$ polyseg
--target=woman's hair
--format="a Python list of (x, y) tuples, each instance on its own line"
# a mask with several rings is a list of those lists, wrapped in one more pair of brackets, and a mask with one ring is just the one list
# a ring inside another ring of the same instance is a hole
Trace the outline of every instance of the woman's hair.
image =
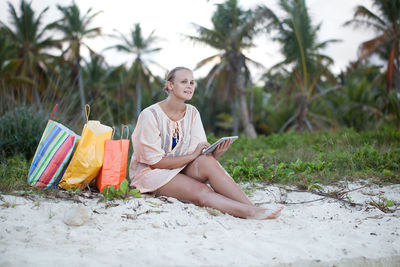
[(168, 86), (167, 88), (167, 83), (168, 81), (172, 82), (174, 81), (176, 72), (180, 70), (185, 70), (192, 71), (191, 69), (184, 67), (176, 67), (170, 71), (167, 75), (167, 77), (165, 81), (165, 86), (163, 88), (164, 91), (168, 93), (169, 91)]

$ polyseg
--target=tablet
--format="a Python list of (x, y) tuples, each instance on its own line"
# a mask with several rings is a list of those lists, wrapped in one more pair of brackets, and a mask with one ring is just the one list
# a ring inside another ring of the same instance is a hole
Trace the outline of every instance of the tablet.
[(228, 137), (223, 137), (221, 138), (217, 141), (211, 145), (207, 148), (203, 150), (202, 154), (209, 154), (213, 152), (217, 147), (219, 144), (226, 140), (231, 139), (232, 141), (232, 142), (236, 140), (237, 138), (238, 140), (238, 136), (232, 136)]

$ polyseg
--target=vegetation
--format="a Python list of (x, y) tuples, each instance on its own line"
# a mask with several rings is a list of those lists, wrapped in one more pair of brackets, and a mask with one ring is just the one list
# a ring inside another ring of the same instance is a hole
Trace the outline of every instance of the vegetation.
[[(286, 89), (296, 93), (296, 112), (286, 121), (280, 130), (285, 130), (291, 125), (293, 125), (292, 129), (302, 131), (306, 129), (311, 130), (318, 122), (311, 123), (310, 121), (315, 121), (317, 116), (312, 116), (310, 109), (311, 102), (317, 99), (327, 91), (336, 86), (336, 79), (329, 69), (329, 65), (333, 63), (333, 59), (325, 55), (321, 54), (321, 50), (325, 48), (328, 44), (338, 40), (330, 40), (322, 42), (317, 42), (320, 25), (314, 27), (304, 0), (292, 0), (288, 1), (282, 0), (279, 3), (285, 15), (281, 20), (271, 11), (270, 16), (271, 22), (268, 28), (275, 33), (273, 38), (281, 44), (281, 51), (285, 59), (274, 66), (270, 71), (282, 68), (288, 73), (287, 80)], [(325, 83), (325, 90), (321, 90), (322, 80), (329, 81)]]
[(81, 15), (81, 11), (74, 1), (71, 6), (64, 7), (59, 5), (57, 7), (63, 16), (58, 22), (54, 23), (53, 27), (59, 30), (63, 35), (61, 42), (67, 42), (67, 48), (62, 51), (62, 58), (66, 60), (71, 70), (70, 72), (72, 85), (79, 90), (83, 122), (86, 118), (84, 112), (84, 108), (86, 101), (84, 86), (82, 78), (81, 61), (81, 47), (85, 46), (93, 53), (95, 53), (84, 41), (89, 38), (93, 38), (101, 34), (100, 27), (90, 28), (90, 25), (94, 18), (99, 12), (91, 14), (91, 8), (83, 15)]
[(8, 157), (15, 155), (23, 155), (28, 160), (33, 157), (37, 146), (44, 130), (46, 126), (49, 115), (42, 112), (34, 112), (32, 108), (26, 107), (20, 107), (6, 113), (0, 117), (0, 160), (4, 160)]
[(356, 7), (353, 19), (348, 21), (345, 25), (352, 25), (355, 27), (362, 27), (371, 28), (377, 32), (377, 36), (370, 40), (363, 42), (360, 47), (361, 53), (358, 61), (364, 60), (374, 54), (378, 54), (383, 59), (387, 62), (386, 75), (386, 90), (398, 89), (400, 85), (398, 79), (400, 71), (400, 62), (399, 58), (400, 44), (400, 0), (393, 0), (389, 1), (383, 0), (372, 0), (374, 10), (370, 10), (366, 7), (362, 5)]
[[(20, 87), (24, 88), (27, 100), (41, 106), (40, 97), (40, 90), (44, 89), (46, 85), (50, 85), (49, 80), (50, 71), (49, 62), (53, 57), (47, 53), (45, 49), (54, 48), (58, 46), (57, 42), (53, 39), (45, 36), (51, 25), (42, 26), (42, 16), (47, 12), (48, 8), (46, 8), (36, 15), (30, 4), (21, 0), (18, 13), (14, 6), (9, 3), (9, 12), (11, 15), (11, 23), (14, 27), (8, 27), (4, 22), (0, 21), (1, 26), (2, 38), (3, 58), (2, 75), (5, 79), (1, 87), (8, 86), (12, 89), (10, 94), (15, 97)], [(2, 94), (6, 90), (1, 90)], [(12, 52), (7, 55), (6, 52)]]
[(228, 97), (231, 104), (232, 115), (234, 119), (233, 130), (234, 134), (237, 134), (236, 110), (238, 105), (240, 111), (242, 124), (245, 134), (254, 139), (257, 135), (255, 129), (250, 119), (250, 114), (246, 98), (246, 89), (250, 82), (250, 73), (248, 64), (261, 65), (244, 55), (243, 50), (252, 46), (252, 40), (260, 30), (259, 24), (263, 22), (262, 18), (268, 10), (261, 8), (257, 10), (243, 10), (238, 4), (238, 0), (230, 0), (218, 5), (216, 11), (212, 17), (213, 30), (197, 25), (193, 25), (197, 28), (198, 36), (189, 36), (190, 39), (210, 46), (222, 52), (207, 58), (198, 63), (198, 68), (210, 62), (217, 61), (205, 79), (207, 83), (206, 90), (213, 84), (216, 89), (215, 91), (224, 98)]
[(28, 188), (27, 179), (28, 174), (30, 166), (30, 162), (27, 161), (24, 156), (18, 155), (10, 157), (0, 160), (0, 192), (11, 193), (16, 190), (23, 190)]
[[(125, 53), (135, 55), (134, 61), (129, 69), (125, 79), (125, 86), (127, 91), (136, 91), (136, 111), (135, 118), (138, 117), (142, 109), (141, 103), (142, 101), (142, 86), (150, 91), (151, 91), (150, 81), (153, 79), (160, 87), (162, 85), (152, 73), (148, 67), (145, 58), (147, 55), (161, 50), (161, 48), (154, 48), (152, 47), (158, 39), (154, 35), (154, 31), (146, 38), (143, 37), (140, 25), (138, 22), (130, 33), (130, 38), (128, 39), (120, 32), (119, 38), (122, 43), (111, 47)], [(134, 94), (127, 94), (132, 100)], [(124, 100), (123, 104), (127, 105)]]
[(243, 136), (237, 140), (222, 158), (223, 164), (236, 181), (250, 181), (274, 183), (293, 183), (301, 186), (313, 182), (311, 181), (327, 184), (344, 179), (351, 180), (358, 178), (371, 178), (378, 182), (400, 182), (400, 132), (395, 128), (383, 128), (376, 131), (357, 132), (352, 129), (343, 129), (334, 133), (323, 132), (307, 133), (297, 133), (291, 132), (283, 134), (274, 134), (269, 136), (259, 137), (253, 141)]
[[(310, 189), (320, 184), (330, 184), (344, 180), (350, 181), (358, 179), (371, 179), (377, 183), (400, 183), (400, 133), (396, 128), (386, 127), (379, 130), (373, 130), (358, 132), (353, 129), (343, 129), (333, 133), (326, 132), (302, 133), (290, 132), (282, 134), (274, 134), (267, 136), (258, 136), (255, 140), (242, 135), (221, 158), (221, 163), (234, 179), (239, 182), (247, 182), (293, 184), (303, 189)], [(0, 162), (0, 191), (7, 192), (14, 190), (27, 189), (26, 179), (29, 168), (29, 163), (23, 156), (14, 156)], [(136, 190), (129, 190), (128, 181), (124, 180), (119, 189), (112, 187), (107, 187), (102, 192), (106, 201), (118, 198), (124, 199), (130, 196), (140, 197)], [(211, 142), (218, 138), (212, 136), (208, 136)]]
[(125, 180), (121, 182), (119, 188), (116, 188), (112, 185), (103, 189), (102, 194), (104, 198), (105, 201), (119, 198), (122, 199), (128, 199), (126, 198), (131, 197), (140, 198), (141, 196), (139, 190), (135, 189), (130, 189), (128, 180), (125, 179)]
[[(400, 79), (399, 34), (400, 1), (369, 0), (373, 5), (371, 11), (364, 6), (356, 7), (354, 15), (345, 25), (376, 29), (374, 38), (360, 44), (360, 59), (349, 64), (345, 73), (333, 74), (331, 67), (334, 59), (322, 54), (326, 45), (334, 45), (335, 39), (319, 41), (320, 25), (312, 21), (305, 0), (279, 1), (279, 11), (265, 6), (243, 9), (238, 0), (226, 0), (216, 6), (209, 29), (196, 24), (197, 34), (187, 37), (195, 42), (214, 48), (218, 52), (198, 62), (198, 68), (208, 64), (214, 64), (207, 75), (198, 79), (198, 89), (192, 102), (199, 110), (207, 133), (212, 137), (235, 133), (243, 135), (222, 158), (223, 164), (237, 181), (293, 183), (306, 188), (343, 179), (372, 178), (379, 182), (399, 182), (399, 136), (400, 118), (399, 83)], [(95, 51), (87, 45), (87, 40), (104, 34), (94, 20), (101, 12), (81, 11), (75, 2), (68, 6), (56, 6), (60, 12), (59, 20), (43, 25), (43, 17), (49, 8), (36, 12), (28, 1), (22, 0), (18, 6), (9, 5), (10, 21), (0, 21), (0, 190), (6, 192), (24, 188), (29, 162), (32, 158), (54, 104), (59, 103), (58, 121), (79, 133), (83, 126), (83, 104), (88, 103), (93, 107), (91, 117), (119, 129), (120, 124), (129, 125), (130, 131), (134, 129), (137, 114), (145, 107), (162, 99), (164, 95), (160, 89), (163, 78), (156, 76), (151, 68), (158, 62), (151, 57), (160, 50), (158, 40), (153, 31), (148, 35), (144, 34), (138, 22), (127, 36), (118, 32), (119, 43), (111, 48), (131, 57), (130, 65), (110, 66), (100, 51)], [(279, 44), (284, 60), (268, 70), (246, 54), (255, 44), (255, 37), (268, 38)], [(261, 80), (253, 81), (251, 65), (265, 72)], [(374, 53), (387, 63), (384, 67), (372, 63), (369, 59)], [(91, 52), (88, 58), (81, 57), (84, 48)]]

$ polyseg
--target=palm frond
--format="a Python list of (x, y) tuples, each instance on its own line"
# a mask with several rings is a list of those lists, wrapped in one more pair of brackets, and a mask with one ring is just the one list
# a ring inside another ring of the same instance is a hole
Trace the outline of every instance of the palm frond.
[(352, 26), (357, 29), (364, 27), (373, 29), (376, 31), (384, 31), (385, 29), (385, 27), (380, 24), (366, 20), (367, 19), (353, 19), (349, 21), (348, 21), (343, 24), (343, 26)]
[(372, 39), (362, 43), (360, 46), (360, 60), (362, 60), (368, 57), (372, 54), (376, 52), (379, 47), (385, 43), (386, 39), (386, 35), (382, 34), (382, 35), (376, 37)]
[(354, 13), (353, 18), (364, 18), (370, 21), (373, 21), (380, 25), (384, 26), (386, 25), (385, 21), (381, 19), (378, 15), (375, 14), (370, 10), (364, 6), (360, 5), (355, 8), (355, 12)]
[(201, 60), (201, 61), (196, 64), (195, 70), (199, 69), (200, 68), (209, 63), (218, 58), (221, 59), (221, 54), (218, 54), (211, 56)]
[(198, 42), (203, 43), (217, 49), (222, 49), (225, 47), (226, 43), (224, 40), (224, 36), (220, 33), (214, 30), (192, 23), (192, 26), (195, 27), (198, 34), (197, 36), (187, 36), (189, 39), (194, 40)]
[(324, 41), (314, 46), (314, 49), (317, 50), (326, 48), (326, 46), (332, 43), (336, 43), (344, 41), (340, 39), (330, 39), (325, 41)]
[(265, 69), (265, 66), (261, 63), (249, 58), (245, 56), (245, 58), (246, 62), (247, 62), (253, 65), (254, 66), (259, 69)]

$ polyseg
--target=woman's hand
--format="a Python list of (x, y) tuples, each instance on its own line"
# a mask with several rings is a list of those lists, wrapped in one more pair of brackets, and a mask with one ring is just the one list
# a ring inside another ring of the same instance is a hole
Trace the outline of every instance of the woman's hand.
[(207, 142), (202, 142), (198, 144), (194, 152), (192, 153), (195, 157), (196, 158), (201, 155), (203, 150), (211, 145)]
[(179, 156), (169, 156), (163, 157), (160, 161), (155, 164), (149, 166), (153, 169), (172, 169), (179, 168), (186, 165), (194, 160), (200, 155), (201, 155), (203, 150), (211, 145), (207, 142), (203, 142), (198, 144), (195, 150), (195, 151), (190, 154)]
[(219, 157), (228, 150), (229, 146), (231, 145), (233, 141), (231, 139), (227, 139), (217, 146), (213, 153), (214, 158), (218, 159), (217, 158)]

